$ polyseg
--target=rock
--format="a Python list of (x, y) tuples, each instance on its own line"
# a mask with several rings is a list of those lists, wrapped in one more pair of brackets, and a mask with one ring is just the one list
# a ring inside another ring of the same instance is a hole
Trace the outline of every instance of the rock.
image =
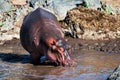
[(26, 15), (31, 11), (34, 9), (32, 9), (27, 5), (23, 6), (18, 6), (20, 7), (15, 6), (15, 9), (9, 12), (10, 11), (3, 13), (4, 12), (0, 13), (0, 21), (1, 19), (0, 24), (0, 41), (9, 40), (13, 39), (14, 38), (19, 38), (19, 30), (22, 24), (23, 19), (25, 16)]
[(114, 11), (112, 12), (114, 12), (118, 15), (120, 15), (120, 8), (114, 8)]
[(13, 23), (13, 19), (12, 21), (11, 17), (7, 17), (5, 21), (3, 22), (3, 26), (1, 27), (0, 28), (1, 31), (8, 31), (12, 29), (14, 27), (12, 23)]
[(114, 8), (108, 4), (104, 3), (102, 4), (102, 8), (106, 13), (111, 14), (117, 14), (115, 13), (114, 12)]
[(3, 22), (1, 20), (0, 22), (0, 27), (2, 27), (3, 26)]
[(7, 24), (3, 26), (1, 31), (0, 34), (0, 41), (12, 40), (14, 38), (19, 39), (19, 34), (20, 28), (19, 27), (15, 27), (15, 26), (11, 24), (11, 26), (10, 24), (8, 28)]
[(28, 12), (30, 12), (29, 8), (20, 7), (22, 8), (18, 9), (15, 9), (17, 10), (13, 13), (16, 14), (13, 16), (15, 16), (13, 24), (14, 25), (18, 27), (21, 27), (24, 17), (24, 16), (28, 14)]
[(6, 12), (13, 10), (12, 9), (12, 5), (8, 2), (4, 0), (0, 0), (0, 9), (3, 13)]
[(40, 6), (41, 7), (45, 7), (45, 8), (49, 7), (50, 10), (53, 5), (52, 6), (52, 2), (55, 0), (30, 0), (29, 2), (31, 7), (38, 8)]
[(26, 0), (9, 0), (11, 1), (13, 5), (25, 5), (26, 4)]
[[(82, 6), (86, 6), (85, 7), (97, 10), (103, 11), (109, 14), (118, 14), (116, 11), (116, 9), (114, 8), (110, 5), (105, 2), (103, 2), (100, 0), (84, 0), (84, 5)], [(117, 10), (117, 11), (118, 11), (119, 10)]]
[(0, 21), (2, 21), (3, 15), (1, 11), (0, 12)]
[(30, 0), (29, 3), (30, 3), (32, 7), (37, 8), (40, 6), (45, 8), (48, 9), (57, 16), (58, 20), (63, 20), (65, 18), (67, 11), (78, 6), (79, 5), (83, 3), (83, 0)]
[(77, 7), (77, 4), (82, 4), (84, 2), (81, 0), (70, 0), (72, 1), (68, 0), (54, 0), (53, 3), (53, 8), (56, 15), (58, 15), (58, 20), (63, 20), (65, 17), (67, 13), (68, 10), (69, 12), (69, 10), (74, 8)]
[(85, 7), (90, 8), (97, 10), (101, 9), (101, 1), (99, 0), (84, 0), (85, 4), (86, 4)]
[(110, 76), (107, 80), (120, 80), (120, 64)]
[(9, 34), (8, 32), (6, 33), (1, 33), (0, 36), (0, 41), (12, 40), (14, 38), (19, 39), (19, 34), (18, 34), (13, 33), (15, 34)]

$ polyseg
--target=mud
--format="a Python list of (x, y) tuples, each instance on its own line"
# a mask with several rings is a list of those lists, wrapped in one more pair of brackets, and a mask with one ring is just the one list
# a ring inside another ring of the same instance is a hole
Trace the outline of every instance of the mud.
[[(120, 63), (120, 52), (119, 45), (120, 41), (119, 39), (107, 41), (97, 41), (87, 40), (75, 39), (69, 38), (68, 40), (69, 42), (72, 46), (73, 57), (76, 59), (77, 63), (77, 65), (72, 67), (60, 67), (62, 66), (56, 67), (51, 64), (41, 64), (37, 66), (35, 66), (31, 63), (31, 59), (28, 52), (25, 51), (21, 46), (19, 40), (15, 40), (5, 42), (4, 45), (0, 46), (0, 79), (5, 80), (106, 80), (108, 77), (113, 71)], [(106, 51), (102, 50), (104, 51), (99, 50), (99, 48), (95, 46), (97, 45), (101, 48), (104, 43), (104, 49), (105, 47)], [(111, 49), (114, 51), (109, 51), (108, 52), (109, 48), (116, 48), (118, 49), (116, 53), (114, 50), (115, 49)], [(117, 44), (116, 46), (111, 46), (114, 45)], [(107, 46), (112, 45), (109, 47)]]

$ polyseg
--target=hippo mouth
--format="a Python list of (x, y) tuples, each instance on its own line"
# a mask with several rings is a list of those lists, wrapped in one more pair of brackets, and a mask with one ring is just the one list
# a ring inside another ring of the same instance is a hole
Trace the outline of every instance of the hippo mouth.
[(64, 56), (63, 65), (64, 66), (71, 66), (72, 65), (72, 61), (69, 54), (67, 50), (65, 50), (63, 56)]
[(73, 66), (75, 62), (74, 62), (73, 58), (72, 60), (70, 54), (68, 50), (64, 50), (63, 52), (59, 51), (60, 52), (53, 52), (50, 50), (49, 50), (47, 55), (48, 59), (49, 61), (50, 59), (50, 61), (55, 63), (55, 66)]
[(67, 43), (66, 44), (64, 40), (64, 42), (61, 40), (60, 40), (56, 42), (53, 42), (49, 48), (48, 53), (47, 51), (47, 56), (50, 61), (55, 62), (56, 65), (59, 66), (69, 66), (73, 65), (74, 60), (70, 58), (72, 57), (70, 56), (71, 52), (71, 45), (70, 47)]
[(70, 60), (70, 57), (67, 50), (66, 51), (65, 49), (64, 54), (66, 60)]
[(73, 65), (73, 61), (70, 57), (69, 53), (66, 49), (63, 53), (59, 53), (57, 54), (58, 58), (57, 56), (57, 60), (56, 64), (58, 65), (65, 66), (69, 66)]

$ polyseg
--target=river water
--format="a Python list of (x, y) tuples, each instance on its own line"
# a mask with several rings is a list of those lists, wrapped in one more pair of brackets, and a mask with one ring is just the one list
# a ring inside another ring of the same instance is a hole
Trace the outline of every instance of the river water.
[(73, 40), (69, 42), (73, 45), (72, 51), (73, 55), (73, 56), (76, 60), (77, 61), (77, 65), (72, 67), (62, 67), (60, 66), (56, 67), (52, 65), (38, 65), (36, 66), (31, 63), (31, 59), (28, 53), (20, 46), (16, 43), (13, 45), (0, 46), (0, 80), (106, 80), (107, 78), (114, 70), (120, 63), (120, 54), (118, 53), (110, 53), (93, 50), (89, 50), (85, 48), (79, 48), (72, 44), (77, 44), (77, 42)]

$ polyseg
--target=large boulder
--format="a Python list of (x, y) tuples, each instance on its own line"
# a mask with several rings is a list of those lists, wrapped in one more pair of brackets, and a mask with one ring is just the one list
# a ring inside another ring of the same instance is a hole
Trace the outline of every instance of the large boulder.
[(35, 9), (39, 7), (43, 7), (47, 9), (53, 13), (57, 16), (58, 20), (63, 20), (65, 17), (67, 13), (67, 11), (68, 11), (73, 8), (74, 8), (83, 3), (83, 0), (30, 0), (29, 2), (31, 6), (35, 8)]
[(73, 9), (69, 11), (68, 12), (68, 13), (64, 21), (64, 23), (65, 21), (64, 26), (66, 26), (63, 30), (65, 31), (63, 32), (69, 33), (72, 37), (76, 38), (89, 39), (95, 39), (93, 40), (98, 39), (106, 39), (113, 38), (111, 39), (120, 38), (120, 17), (117, 16), (120, 16), (120, 15), (114, 16), (116, 15), (110, 15), (96, 10), (84, 8), (85, 7), (78, 7)]
[(5, 0), (0, 0), (0, 12), (4, 12), (2, 13), (7, 12), (12, 10), (12, 4)]

